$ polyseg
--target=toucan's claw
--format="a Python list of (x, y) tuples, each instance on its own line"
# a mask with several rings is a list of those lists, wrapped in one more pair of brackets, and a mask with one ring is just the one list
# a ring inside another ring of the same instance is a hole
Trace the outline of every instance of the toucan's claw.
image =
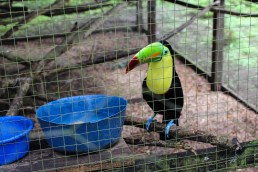
[(169, 138), (169, 133), (170, 129), (174, 124), (175, 126), (174, 120), (172, 120), (166, 125), (165, 134), (166, 134), (166, 138)]
[(154, 117), (155, 119), (156, 114), (154, 112), (153, 116), (152, 116), (147, 120), (146, 125), (146, 130), (149, 131), (150, 125), (153, 121)]

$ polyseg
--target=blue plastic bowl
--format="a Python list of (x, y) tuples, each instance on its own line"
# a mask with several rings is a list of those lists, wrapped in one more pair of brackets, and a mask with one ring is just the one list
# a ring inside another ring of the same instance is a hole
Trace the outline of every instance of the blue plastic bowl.
[(87, 95), (85, 96), (78, 96), (60, 99), (44, 105), (37, 109), (36, 114), (48, 144), (55, 150), (76, 153), (81, 153), (97, 151), (110, 147), (120, 139), (122, 129), (124, 122), (125, 113), (127, 102), (123, 97), (100, 95)]
[(30, 143), (29, 134), (31, 130), (32, 130), (34, 125), (31, 119), (26, 118), (21, 116), (8, 116), (4, 117), (0, 117), (0, 165), (2, 165), (10, 163), (15, 161), (23, 157), (28, 153), (29, 149), (29, 141)]

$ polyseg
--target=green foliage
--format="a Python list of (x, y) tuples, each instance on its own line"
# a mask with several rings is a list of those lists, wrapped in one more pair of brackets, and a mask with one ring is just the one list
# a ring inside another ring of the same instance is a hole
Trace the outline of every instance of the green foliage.
[(225, 33), (230, 31), (230, 41), (226, 48), (225, 49), (225, 53), (227, 57), (228, 55), (229, 60), (233, 61), (247, 67), (256, 67), (258, 58), (257, 57), (258, 51), (257, 47), (258, 37), (258, 20), (255, 18), (241, 18), (236, 16), (232, 16), (226, 15), (225, 20)]
[[(257, 55), (258, 53), (257, 43), (258, 41), (258, 18), (241, 17), (230, 15), (225, 15), (225, 44), (224, 59), (228, 61), (236, 66), (242, 66), (250, 68), (254, 68), (257, 67), (258, 59)], [(190, 30), (183, 30), (180, 36), (181, 38), (177, 40), (178, 46), (182, 45), (189, 46), (196, 44), (196, 46), (203, 45), (202, 47), (211, 47), (212, 41), (212, 19), (213, 13), (209, 12), (204, 15), (197, 20), (195, 24), (197, 30), (194, 29), (195, 25), (192, 25)], [(159, 1), (158, 5), (161, 6), (159, 11), (162, 11), (162, 18), (158, 20), (163, 23), (159, 26), (165, 34), (166, 30), (170, 30), (179, 26), (188, 19), (199, 11), (195, 9), (187, 8), (162, 1)], [(258, 5), (256, 4), (241, 0), (230, 0), (226, 2), (226, 8), (235, 11), (249, 13), (257, 13), (258, 9)], [(193, 0), (189, 0), (185, 1), (196, 5), (206, 6), (214, 0), (199, 0), (197, 1)], [(175, 14), (168, 9), (173, 9), (177, 10)], [(198, 34), (194, 40), (191, 34)], [(203, 49), (199, 51), (204, 51)], [(183, 49), (180, 51), (184, 51)]]
[(257, 148), (258, 144), (258, 140), (253, 140), (255, 141), (250, 142), (245, 145), (244, 146), (244, 150), (238, 158), (238, 161), (237, 162), (239, 166), (244, 167), (248, 166), (248, 164), (253, 164), (258, 165)]
[[(248, 1), (242, 0), (226, 0), (225, 3), (226, 10), (227, 9), (229, 9), (234, 11), (241, 12), (249, 13), (253, 12), (253, 13), (258, 11), (258, 5), (254, 3)], [(213, 0), (186, 0), (186, 2), (202, 6), (206, 6), (213, 2)]]
[[(253, 68), (257, 67), (258, 59), (257, 55), (258, 53), (257, 43), (258, 41), (258, 18), (241, 17), (229, 15), (225, 15), (225, 38), (226, 42), (225, 53), (225, 61), (226, 59), (237, 65), (241, 65), (246, 67)], [(257, 4), (242, 0), (226, 0), (225, 3), (225, 7), (230, 10), (245, 13), (257, 13), (258, 9), (258, 5)], [(187, 0), (188, 3), (196, 4), (197, 5), (206, 6), (214, 0), (198, 0), (197, 2), (194, 0)], [(197, 21), (200, 23), (206, 24), (212, 18), (212, 14), (208, 13)], [(210, 33), (208, 42), (211, 43), (212, 41), (212, 36)], [(207, 38), (204, 34), (204, 37), (200, 40), (207, 39)]]
[(4, 33), (8, 30), (12, 28), (14, 25), (15, 24), (10, 24), (6, 25), (0, 25), (0, 33)]
[(54, 0), (29, 0), (31, 1), (26, 1), (14, 2), (13, 5), (16, 6), (25, 6), (29, 8), (29, 10), (34, 10), (41, 9), (48, 6), (56, 1)]
[[(70, 30), (73, 25), (74, 22), (76, 21), (80, 24), (93, 17), (106, 11), (112, 7), (104, 7), (101, 9), (92, 10), (80, 13), (76, 13), (64, 15), (52, 16), (54, 17), (42, 16), (42, 15), (37, 17), (31, 21), (22, 26), (18, 31), (14, 33), (14, 36), (24, 36), (24, 35), (28, 36), (43, 35), (47, 34), (64, 33)], [(12, 23), (5, 26), (1, 25), (0, 26), (0, 36), (10, 29), (15, 25), (15, 22), (9, 21)], [(36, 8), (36, 5), (39, 5), (36, 0), (35, 1), (27, 1), (30, 2), (30, 3), (29, 7), (34, 8)], [(48, 6), (49, 4), (55, 2), (51, 0), (47, 0), (49, 1), (44, 1), (43, 7), (44, 6)], [(26, 1), (22, 1), (24, 2), (14, 4), (17, 6), (22, 5), (20, 4), (26, 5), (23, 3), (28, 2)], [(73, 0), (76, 1), (78, 0)], [(69, 5), (71, 4), (66, 4)]]

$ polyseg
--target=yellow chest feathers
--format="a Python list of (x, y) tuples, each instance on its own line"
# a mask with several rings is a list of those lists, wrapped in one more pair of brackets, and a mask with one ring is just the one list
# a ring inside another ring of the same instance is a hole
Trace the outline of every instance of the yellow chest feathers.
[(172, 82), (173, 76), (173, 63), (172, 58), (170, 53), (169, 53), (163, 57), (161, 61), (157, 62), (150, 62), (147, 74), (147, 80), (146, 78), (147, 84), (147, 86), (153, 93), (158, 94), (163, 94), (167, 92), (170, 88)]

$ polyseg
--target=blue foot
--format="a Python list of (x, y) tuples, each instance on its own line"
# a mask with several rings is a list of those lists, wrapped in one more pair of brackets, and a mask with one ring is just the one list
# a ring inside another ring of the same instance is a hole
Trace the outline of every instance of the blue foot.
[(147, 120), (146, 125), (146, 130), (149, 131), (150, 124), (151, 124), (156, 115), (156, 113), (154, 113), (153, 116), (152, 116)]
[(165, 135), (166, 133), (166, 138), (169, 138), (169, 131), (172, 126), (175, 125), (174, 122), (174, 120), (171, 120), (166, 126)]

